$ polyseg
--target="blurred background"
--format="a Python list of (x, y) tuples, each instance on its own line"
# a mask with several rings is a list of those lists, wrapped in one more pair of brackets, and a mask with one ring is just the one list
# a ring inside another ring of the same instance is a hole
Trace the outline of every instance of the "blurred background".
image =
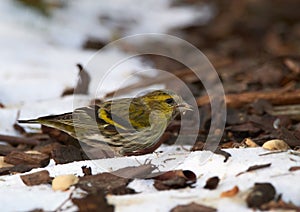
[[(66, 91), (75, 87), (78, 79), (78, 69), (75, 64), (86, 65), (97, 51), (111, 42), (126, 36), (144, 33), (165, 33), (179, 37), (193, 44), (207, 56), (220, 76), (225, 90), (226, 94), (254, 91), (266, 91), (274, 89), (293, 90), (299, 87), (300, 17), (298, 10), (300, 3), (295, 0), (268, 0), (264, 1), (248, 0), (209, 1), (201, 0), (147, 0), (142, 2), (133, 0), (113, 0), (106, 2), (91, 0), (82, 1), (76, 0), (71, 1), (63, 0), (2, 0), (0, 4), (0, 43), (1, 47), (0, 54), (1, 61), (0, 80), (0, 102), (3, 108), (0, 112), (2, 117), (7, 117), (0, 128), (1, 132), (15, 134), (11, 126), (17, 118), (18, 110), (22, 118), (29, 118), (42, 115), (58, 113), (72, 110), (73, 101), (72, 97), (61, 95)], [(168, 71), (181, 78), (188, 86), (196, 98), (206, 94), (200, 81), (189, 73), (181, 74), (188, 70), (181, 64), (172, 60), (152, 55), (141, 58), (136, 58), (126, 63), (120, 71), (120, 75), (115, 75), (105, 88), (99, 97), (104, 97), (108, 93), (114, 91), (120, 80), (134, 72), (150, 67)], [(129, 44), (126, 48), (108, 51), (103, 54), (100, 62), (99, 73), (106, 63), (128, 55), (133, 47)], [(150, 81), (156, 85), (156, 74), (139, 80)], [(86, 105), (93, 96), (81, 100), (77, 105)], [(90, 87), (96, 88), (97, 83), (91, 79)], [(177, 51), (175, 46), (172, 51)]]

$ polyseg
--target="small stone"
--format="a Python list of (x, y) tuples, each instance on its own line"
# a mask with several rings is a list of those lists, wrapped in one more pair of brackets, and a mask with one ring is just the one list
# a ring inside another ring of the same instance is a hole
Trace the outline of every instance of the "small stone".
[(270, 140), (264, 143), (262, 147), (265, 149), (270, 150), (280, 150), (285, 151), (289, 149), (290, 149), (290, 148), (286, 142), (282, 140), (276, 139), (272, 139), (274, 140)]
[(64, 191), (68, 189), (73, 185), (77, 183), (79, 180), (80, 179), (76, 176), (72, 174), (68, 174), (70, 175), (61, 175), (54, 178), (52, 182), (52, 189), (56, 191), (59, 190)]

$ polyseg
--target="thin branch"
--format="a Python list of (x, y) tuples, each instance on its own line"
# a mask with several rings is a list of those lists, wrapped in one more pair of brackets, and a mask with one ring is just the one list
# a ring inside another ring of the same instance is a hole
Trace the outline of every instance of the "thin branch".
[(40, 141), (35, 139), (29, 138), (20, 137), (5, 135), (0, 134), (0, 141), (6, 142), (12, 144), (25, 144), (33, 146), (40, 144)]
[[(262, 91), (262, 92), (257, 91), (253, 92), (247, 92), (236, 94), (229, 94), (225, 96), (226, 103), (228, 106), (235, 107), (239, 107), (245, 104), (252, 103), (259, 99), (263, 99), (266, 100), (275, 105), (299, 104), (300, 104), (300, 89), (296, 90), (287, 92), (283, 92), (282, 90)], [(210, 102), (208, 96), (203, 96), (197, 99), (197, 105), (200, 106), (207, 104)]]

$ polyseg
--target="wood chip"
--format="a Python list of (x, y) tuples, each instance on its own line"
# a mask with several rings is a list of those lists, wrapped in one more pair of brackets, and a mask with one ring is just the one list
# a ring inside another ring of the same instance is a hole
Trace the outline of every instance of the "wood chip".
[(54, 178), (52, 182), (52, 188), (54, 191), (59, 190), (64, 191), (68, 189), (73, 185), (77, 183), (79, 180), (80, 179), (76, 176), (72, 174), (68, 174), (70, 175), (61, 175)]
[(66, 146), (62, 145), (57, 145), (59, 146), (54, 146), (51, 153), (52, 157), (56, 163), (57, 164), (63, 164), (75, 161), (79, 161), (83, 160), (83, 158), (80, 150), (77, 148), (71, 145)]
[(52, 179), (51, 178), (49, 175), (49, 172), (47, 170), (43, 170), (43, 171), (36, 172), (31, 174), (23, 175), (20, 176), (25, 185), (30, 186), (38, 185), (43, 184), (50, 183)]
[(114, 207), (113, 205), (109, 205), (105, 197), (105, 194), (102, 192), (96, 192), (98, 193), (89, 194), (86, 196), (82, 198), (72, 198), (72, 202), (77, 206), (80, 212), (102, 211), (108, 212), (112, 212), (114, 211)]
[(12, 167), (8, 167), (0, 168), (0, 175), (5, 175), (18, 173), (22, 173), (32, 170), (33, 168), (37, 168), (37, 166), (36, 165), (24, 164), (19, 164), (17, 165), (16, 165)]
[(101, 173), (99, 174), (93, 175), (89, 175), (81, 177), (76, 185), (76, 186), (89, 193), (96, 193), (100, 191), (104, 192), (106, 194), (113, 194), (117, 195), (130, 194), (135, 193), (135, 191), (126, 187), (132, 180), (121, 177), (118, 176), (110, 173)]
[(50, 158), (48, 155), (44, 154), (33, 154), (21, 152), (12, 151), (14, 152), (12, 152), (6, 156), (5, 155), (4, 161), (7, 163), (14, 164), (12, 165), (25, 164), (34, 165), (37, 167), (44, 167), (49, 164)]
[(11, 167), (13, 167), (13, 165), (8, 163), (4, 162), (4, 157), (2, 156), (0, 156), (0, 168)]
[(12, 146), (8, 145), (0, 145), (0, 155), (5, 156), (14, 151), (22, 151)]

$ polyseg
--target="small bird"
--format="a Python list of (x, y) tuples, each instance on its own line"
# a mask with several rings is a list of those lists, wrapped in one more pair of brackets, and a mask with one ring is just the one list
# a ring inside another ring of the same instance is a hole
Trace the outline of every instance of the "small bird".
[(153, 152), (160, 145), (159, 140), (170, 123), (180, 112), (184, 113), (188, 110), (192, 110), (190, 105), (185, 102), (182, 98), (174, 92), (169, 90), (156, 90), (139, 97), (133, 98), (123, 98), (104, 102), (100, 104), (79, 108), (71, 112), (63, 114), (46, 116), (35, 119), (27, 120), (19, 120), (18, 123), (37, 123), (63, 131), (92, 148), (93, 152), (100, 150), (107, 152), (113, 152), (113, 156), (134, 155), (138, 155)]

